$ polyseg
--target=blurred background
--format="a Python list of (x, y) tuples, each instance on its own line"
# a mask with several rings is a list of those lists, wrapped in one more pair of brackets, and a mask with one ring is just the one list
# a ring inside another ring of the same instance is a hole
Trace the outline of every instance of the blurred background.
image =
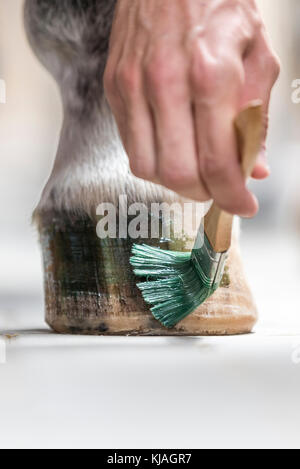
[[(53, 80), (33, 55), (25, 37), (22, 16), (23, 0), (0, 0), (0, 78), (6, 82), (6, 104), (0, 104), (0, 311), (0, 330), (14, 329), (17, 323), (25, 328), (43, 328), (43, 303), (42, 274), (37, 235), (31, 224), (31, 215), (52, 166), (57, 146), (62, 119), (62, 112), (58, 90)], [(300, 333), (300, 303), (298, 291), (300, 284), (300, 244), (299, 240), (300, 224), (300, 165), (299, 156), (300, 140), (298, 127), (300, 123), (300, 106), (292, 103), (292, 81), (300, 77), (300, 27), (300, 0), (260, 0), (259, 3), (269, 30), (273, 44), (282, 61), (282, 74), (274, 91), (271, 109), (271, 123), (268, 148), (272, 175), (267, 182), (253, 183), (253, 188), (260, 201), (261, 211), (255, 220), (243, 222), (242, 237), (242, 247), (247, 271), (260, 311), (260, 327), (268, 330), (278, 326), (285, 332)]]

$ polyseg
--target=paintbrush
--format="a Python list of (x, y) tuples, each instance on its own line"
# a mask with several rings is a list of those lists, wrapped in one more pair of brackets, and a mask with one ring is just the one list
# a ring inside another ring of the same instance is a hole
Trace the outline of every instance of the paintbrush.
[[(172, 328), (179, 322), (192, 313), (216, 291), (220, 285), (223, 276), (229, 249), (231, 245), (232, 228), (234, 216), (220, 209), (215, 202), (204, 219), (204, 230), (202, 223), (192, 253), (166, 251), (159, 248), (143, 245), (134, 245), (132, 252), (131, 262), (136, 276), (148, 279), (138, 285), (146, 302), (150, 305), (153, 316), (163, 325), (168, 328)], [(241, 157), (241, 166), (245, 179), (249, 178), (254, 168), (261, 144), (263, 133), (263, 118), (262, 105), (260, 101), (255, 101), (239, 114), (234, 124), (236, 129), (238, 146)]]

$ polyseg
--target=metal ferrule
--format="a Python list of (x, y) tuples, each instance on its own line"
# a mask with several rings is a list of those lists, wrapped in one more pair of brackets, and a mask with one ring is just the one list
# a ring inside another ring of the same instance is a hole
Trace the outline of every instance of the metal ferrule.
[(226, 262), (228, 257), (228, 252), (220, 253), (216, 253), (212, 247), (203, 229), (200, 229), (194, 248), (192, 252), (192, 260), (197, 271), (200, 277), (204, 284), (208, 288), (212, 288), (217, 287), (220, 283), (222, 279)]

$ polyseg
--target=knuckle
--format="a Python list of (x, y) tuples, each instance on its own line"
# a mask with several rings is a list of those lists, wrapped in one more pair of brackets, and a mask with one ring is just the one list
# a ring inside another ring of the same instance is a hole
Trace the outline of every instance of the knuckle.
[(212, 83), (212, 78), (215, 82), (215, 66), (211, 63), (200, 53), (194, 60), (192, 67), (191, 74), (191, 80), (193, 88), (198, 92), (203, 93), (210, 93), (214, 87), (214, 83)]
[(269, 41), (266, 34), (263, 34), (262, 41), (261, 52), (261, 56), (260, 61), (262, 62), (264, 70), (267, 76), (271, 76), (272, 81), (275, 83), (280, 73), (281, 69), (281, 65), (280, 60)]
[(134, 95), (137, 91), (139, 87), (139, 78), (138, 65), (134, 64), (127, 63), (119, 65), (117, 72), (117, 82), (119, 87), (124, 90), (128, 93)]
[[(265, 25), (262, 16), (260, 12), (254, 4), (254, 8), (252, 10), (251, 18), (252, 32), (251, 36), (253, 37), (254, 36), (258, 33), (258, 35), (260, 31), (265, 28)], [(256, 0), (251, 0), (251, 2), (255, 4)]]
[(224, 89), (224, 83), (232, 82), (237, 86), (242, 84), (244, 77), (242, 64), (238, 59), (231, 56), (220, 55), (217, 61), (214, 61), (208, 58), (203, 54), (198, 52), (194, 59), (191, 75), (192, 86), (196, 91), (198, 93), (210, 96), (215, 94), (217, 90)]
[(274, 82), (276, 81), (280, 74), (281, 69), (281, 65), (280, 61), (278, 57), (275, 53), (270, 53), (270, 54), (266, 59), (266, 67), (271, 70), (270, 71), (272, 75)]

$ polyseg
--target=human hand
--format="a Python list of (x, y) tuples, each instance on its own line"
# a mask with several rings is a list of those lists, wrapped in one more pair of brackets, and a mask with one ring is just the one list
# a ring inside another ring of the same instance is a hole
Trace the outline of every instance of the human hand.
[(265, 156), (265, 141), (268, 123), (268, 110), (271, 92), (279, 73), (279, 62), (271, 48), (263, 22), (254, 0), (118, 0), (110, 43), (110, 51), (104, 79), (105, 92), (116, 120), (124, 146), (128, 154), (132, 171), (135, 176), (163, 185), (185, 197), (199, 201), (206, 201), (213, 198), (221, 208), (231, 213), (249, 217), (256, 214), (258, 207), (257, 200), (247, 188), (241, 170), (233, 122), (239, 112), (251, 101), (258, 99), (262, 100), (265, 114), (265, 137), (252, 177), (259, 179), (267, 177), (269, 172)]

